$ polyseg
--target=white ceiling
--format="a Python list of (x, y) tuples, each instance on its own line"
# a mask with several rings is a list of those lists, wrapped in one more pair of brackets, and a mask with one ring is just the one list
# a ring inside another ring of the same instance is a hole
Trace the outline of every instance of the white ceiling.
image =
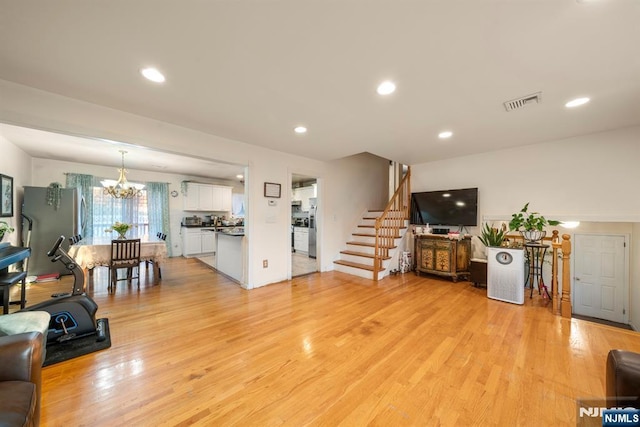
[[(260, 146), (324, 161), (366, 151), (407, 165), (580, 135), (640, 124), (640, 0), (275, 0), (182, 0), (111, 0), (107, 2), (76, 0), (0, 0), (0, 79)], [(543, 102), (507, 113), (502, 102), (540, 91)], [(168, 77), (162, 86), (142, 79), (138, 69), (153, 64)], [(396, 81), (397, 91), (384, 99), (375, 93), (376, 85), (387, 78)], [(565, 102), (579, 96), (589, 96), (592, 102), (574, 110), (565, 109)], [(298, 123), (309, 127), (309, 133), (302, 136), (292, 133)], [(447, 142), (436, 137), (442, 129), (455, 132)], [(76, 149), (66, 152), (65, 159), (83, 156)]]

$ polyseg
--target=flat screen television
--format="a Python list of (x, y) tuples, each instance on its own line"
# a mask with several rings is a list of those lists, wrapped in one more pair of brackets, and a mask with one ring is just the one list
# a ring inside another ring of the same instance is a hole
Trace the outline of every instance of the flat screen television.
[(411, 202), (411, 224), (420, 225), (428, 224), (438, 226), (477, 226), (477, 210), (478, 188), (468, 188), (452, 190), (420, 192), (412, 193)]

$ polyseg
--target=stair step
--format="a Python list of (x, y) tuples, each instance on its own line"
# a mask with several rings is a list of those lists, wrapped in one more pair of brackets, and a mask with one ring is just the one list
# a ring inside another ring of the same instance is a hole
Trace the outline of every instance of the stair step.
[[(349, 241), (351, 242), (347, 242), (347, 244), (362, 246), (371, 247), (375, 247), (375, 243), (371, 243), (354, 241)], [(380, 245), (378, 246), (384, 248), (389, 249), (393, 249), (397, 247), (395, 245), (391, 246)]]
[[(373, 266), (341, 260), (337, 260), (333, 263), (348, 266), (354, 268), (358, 268), (363, 270), (372, 271), (374, 270)], [(383, 271), (386, 269), (382, 268), (378, 271)]]
[[(375, 233), (352, 233), (353, 236), (368, 237), (376, 238), (375, 237)], [(384, 237), (396, 238), (400, 238), (401, 237), (400, 235), (390, 236), (385, 235)]]
[[(375, 228), (375, 225), (366, 225), (362, 224), (364, 225), (359, 225), (356, 227), (363, 228)], [(397, 228), (393, 226), (383, 225), (382, 225), (381, 228)], [(408, 227), (404, 226), (399, 226), (398, 229), (405, 229)]]
[[(374, 256), (375, 255), (361, 252), (354, 251), (344, 250), (339, 253), (347, 255), (358, 256), (368, 258), (374, 258)], [(381, 257), (382, 260), (386, 260), (391, 259), (390, 255), (385, 257)]]

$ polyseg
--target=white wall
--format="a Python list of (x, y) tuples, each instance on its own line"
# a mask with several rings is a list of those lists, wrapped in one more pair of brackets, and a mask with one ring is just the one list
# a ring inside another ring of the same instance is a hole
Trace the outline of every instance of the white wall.
[[(214, 160), (246, 165), (245, 188), (247, 196), (245, 236), (248, 251), (246, 288), (252, 288), (288, 279), (290, 272), (290, 196), (277, 199), (277, 206), (269, 206), (263, 194), (264, 182), (282, 183), (283, 195), (289, 194), (291, 173), (317, 177), (319, 186), (318, 198), (332, 218), (331, 225), (321, 229), (319, 238), (319, 256), (325, 269), (334, 268), (329, 262), (335, 258), (337, 248), (345, 242), (342, 231), (350, 227), (361, 212), (350, 214), (348, 204), (356, 191), (360, 197), (378, 192), (378, 185), (353, 187), (354, 184), (361, 184), (360, 178), (376, 176), (374, 170), (343, 170), (358, 164), (358, 159), (331, 164), (299, 156), (295, 156), (224, 138), (76, 100), (9, 82), (0, 80), (0, 122), (81, 136), (97, 137), (155, 148), (187, 155), (209, 156)], [(268, 259), (269, 267), (265, 269), (261, 266), (264, 259)], [(384, 171), (385, 191), (388, 172), (386, 167)], [(340, 231), (339, 238), (334, 237), (334, 229)]]
[[(574, 220), (588, 222), (569, 234), (587, 231), (612, 234), (631, 233), (629, 298), (630, 304), (629, 320), (635, 325), (640, 326), (640, 267), (638, 262), (639, 246), (634, 239), (640, 229), (640, 199), (637, 186), (640, 181), (640, 126), (499, 151), (416, 165), (412, 165), (412, 191), (422, 191), (474, 187), (479, 188), (479, 220), (507, 220), (528, 201), (533, 210), (540, 212), (547, 218), (569, 221)], [(469, 231), (478, 235), (477, 227)], [(561, 233), (568, 232), (560, 228)]]
[(416, 165), (412, 166), (412, 191), (420, 191), (475, 187), (479, 188), (479, 212), (481, 217), (507, 217), (517, 211), (527, 202), (531, 203), (530, 207), (553, 219), (640, 222), (640, 197), (634, 197), (640, 177), (640, 127), (632, 127), (613, 131), (505, 150)]
[(0, 150), (2, 153), (3, 160), (0, 167), (0, 173), (13, 178), (14, 194), (13, 193), (14, 213), (13, 217), (4, 217), (0, 219), (6, 222), (17, 230), (12, 233), (5, 235), (3, 242), (9, 242), (15, 246), (19, 246), (22, 240), (20, 233), (22, 219), (20, 215), (21, 211), (21, 201), (23, 198), (23, 187), (26, 185), (31, 185), (31, 165), (30, 158), (27, 154), (10, 142), (5, 139), (0, 135)]
[(328, 164), (326, 176), (319, 185), (320, 190), (318, 207), (321, 220), (318, 225), (324, 232), (320, 243), (324, 249), (322, 253), (329, 256), (321, 258), (322, 271), (333, 270), (334, 266), (333, 261), (339, 258), (339, 251), (345, 249), (345, 242), (352, 239), (351, 234), (361, 219), (364, 212), (369, 209), (383, 209), (388, 201), (388, 160), (379, 157), (368, 153), (364, 153), (333, 161)]

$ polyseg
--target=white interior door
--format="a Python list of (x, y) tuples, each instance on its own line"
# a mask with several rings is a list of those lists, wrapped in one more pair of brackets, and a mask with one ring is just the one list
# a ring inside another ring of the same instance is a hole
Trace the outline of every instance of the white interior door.
[(575, 314), (598, 318), (621, 323), (626, 323), (626, 313), (624, 308), (626, 304), (625, 289), (625, 258), (626, 244), (624, 236), (597, 235), (585, 235), (575, 234), (575, 265), (573, 310)]

